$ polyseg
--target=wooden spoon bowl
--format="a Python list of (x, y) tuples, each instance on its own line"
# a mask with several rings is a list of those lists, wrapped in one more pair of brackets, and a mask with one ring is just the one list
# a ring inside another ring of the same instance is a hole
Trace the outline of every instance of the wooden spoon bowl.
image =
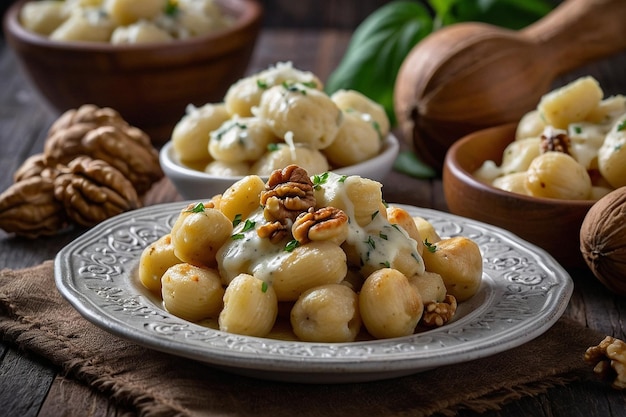
[(548, 92), (557, 76), (599, 58), (626, 49), (626, 0), (568, 0), (538, 22), (521, 31), (515, 31), (480, 23), (461, 23), (445, 27), (427, 37), (409, 53), (398, 73), (394, 97), (396, 115), (403, 138), (414, 145), (420, 158), (437, 169), (441, 169), (446, 152), (455, 141), (469, 133), (489, 127), (517, 121), (527, 112), (536, 107), (542, 95)]

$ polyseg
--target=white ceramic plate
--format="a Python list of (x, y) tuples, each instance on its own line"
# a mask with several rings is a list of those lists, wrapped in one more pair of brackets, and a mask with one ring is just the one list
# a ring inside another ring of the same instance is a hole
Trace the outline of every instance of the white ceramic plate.
[(169, 231), (185, 202), (179, 202), (149, 207), (123, 214), (99, 224), (60, 251), (55, 261), (55, 276), (58, 289), (83, 316), (105, 330), (153, 349), (201, 361), (232, 372), (266, 379), (315, 383), (358, 382), (390, 378), (419, 372), (436, 367), (456, 364), (491, 355), (516, 347), (540, 335), (554, 324), (566, 307), (573, 289), (573, 284), (567, 272), (546, 252), (501, 229), (475, 221), (436, 211), (404, 206), (412, 215), (419, 215), (431, 221), (441, 236), (465, 235), (476, 241), (480, 247), (484, 258), (483, 283), (478, 293), (470, 300), (460, 304), (455, 320), (440, 328), (402, 338), (335, 344), (286, 341), (229, 334), (191, 323), (170, 314), (164, 310), (158, 301), (144, 290), (136, 277), (136, 270), (141, 252), (150, 243)]

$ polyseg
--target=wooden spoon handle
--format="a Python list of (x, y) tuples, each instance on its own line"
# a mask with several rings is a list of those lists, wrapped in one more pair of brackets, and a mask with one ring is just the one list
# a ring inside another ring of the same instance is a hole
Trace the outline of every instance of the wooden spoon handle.
[(555, 74), (562, 74), (592, 61), (618, 52), (626, 48), (626, 0), (567, 0), (542, 19), (522, 30), (521, 34), (538, 45), (539, 58), (549, 62)]

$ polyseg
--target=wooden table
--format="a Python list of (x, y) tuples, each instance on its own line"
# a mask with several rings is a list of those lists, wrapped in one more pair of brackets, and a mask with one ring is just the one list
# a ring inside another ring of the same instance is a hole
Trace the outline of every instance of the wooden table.
[[(42, 359), (17, 350), (14, 346), (0, 344), (0, 415), (13, 416), (115, 416), (123, 413), (97, 394), (59, 374), (57, 370)], [(29, 86), (19, 69), (12, 51), (0, 39), (0, 165), (1, 169), (0, 190), (6, 189), (11, 183), (11, 175), (27, 156), (42, 152), (44, 137), (48, 128), (56, 117)], [(341, 58), (351, 33), (337, 30), (310, 31), (268, 29), (262, 34), (249, 71), (254, 72), (278, 61), (291, 60), (297, 67), (313, 71), (323, 79), (330, 73)], [(487, 416), (626, 416), (626, 394), (608, 389), (599, 384), (574, 383), (566, 386), (551, 389), (545, 394), (511, 403), (499, 412), (487, 412)], [(588, 271), (570, 270), (575, 283), (575, 291), (565, 315), (605, 334), (626, 339), (626, 299), (611, 295)], [(33, 241), (13, 238), (0, 231), (0, 268), (21, 268), (35, 265), (54, 257), (58, 250), (76, 237), (72, 233)], [(394, 172), (387, 178), (383, 191), (387, 201), (447, 210), (440, 179), (419, 180)], [(554, 84), (560, 85), (582, 74), (593, 74), (601, 83), (607, 94), (626, 93), (626, 52), (564, 76)], [(150, 196), (150, 203), (172, 201), (180, 198), (169, 182), (165, 179)]]

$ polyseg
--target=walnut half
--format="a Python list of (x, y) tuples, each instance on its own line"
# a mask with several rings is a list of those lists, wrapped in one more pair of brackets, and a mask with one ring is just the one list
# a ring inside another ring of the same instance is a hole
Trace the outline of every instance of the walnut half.
[(315, 207), (315, 199), (313, 189), (313, 185), (306, 170), (296, 165), (290, 165), (281, 170), (275, 170), (270, 176), (266, 184), (266, 190), (261, 193), (260, 203), (264, 208), (264, 216), (269, 222), (278, 221), (286, 225), (290, 219), (292, 223), (300, 213), (305, 212), (311, 207)]
[(340, 245), (345, 241), (348, 235), (348, 217), (342, 210), (332, 207), (323, 207), (317, 210), (311, 208), (306, 212), (300, 214), (293, 223), (292, 230), (293, 237), (302, 244), (312, 241), (320, 241), (322, 240), (331, 241)]
[(607, 336), (597, 346), (589, 347), (584, 354), (584, 360), (589, 363), (594, 364), (594, 372), (605, 380), (612, 380), (612, 387), (619, 390), (626, 390), (626, 343), (622, 340)]

